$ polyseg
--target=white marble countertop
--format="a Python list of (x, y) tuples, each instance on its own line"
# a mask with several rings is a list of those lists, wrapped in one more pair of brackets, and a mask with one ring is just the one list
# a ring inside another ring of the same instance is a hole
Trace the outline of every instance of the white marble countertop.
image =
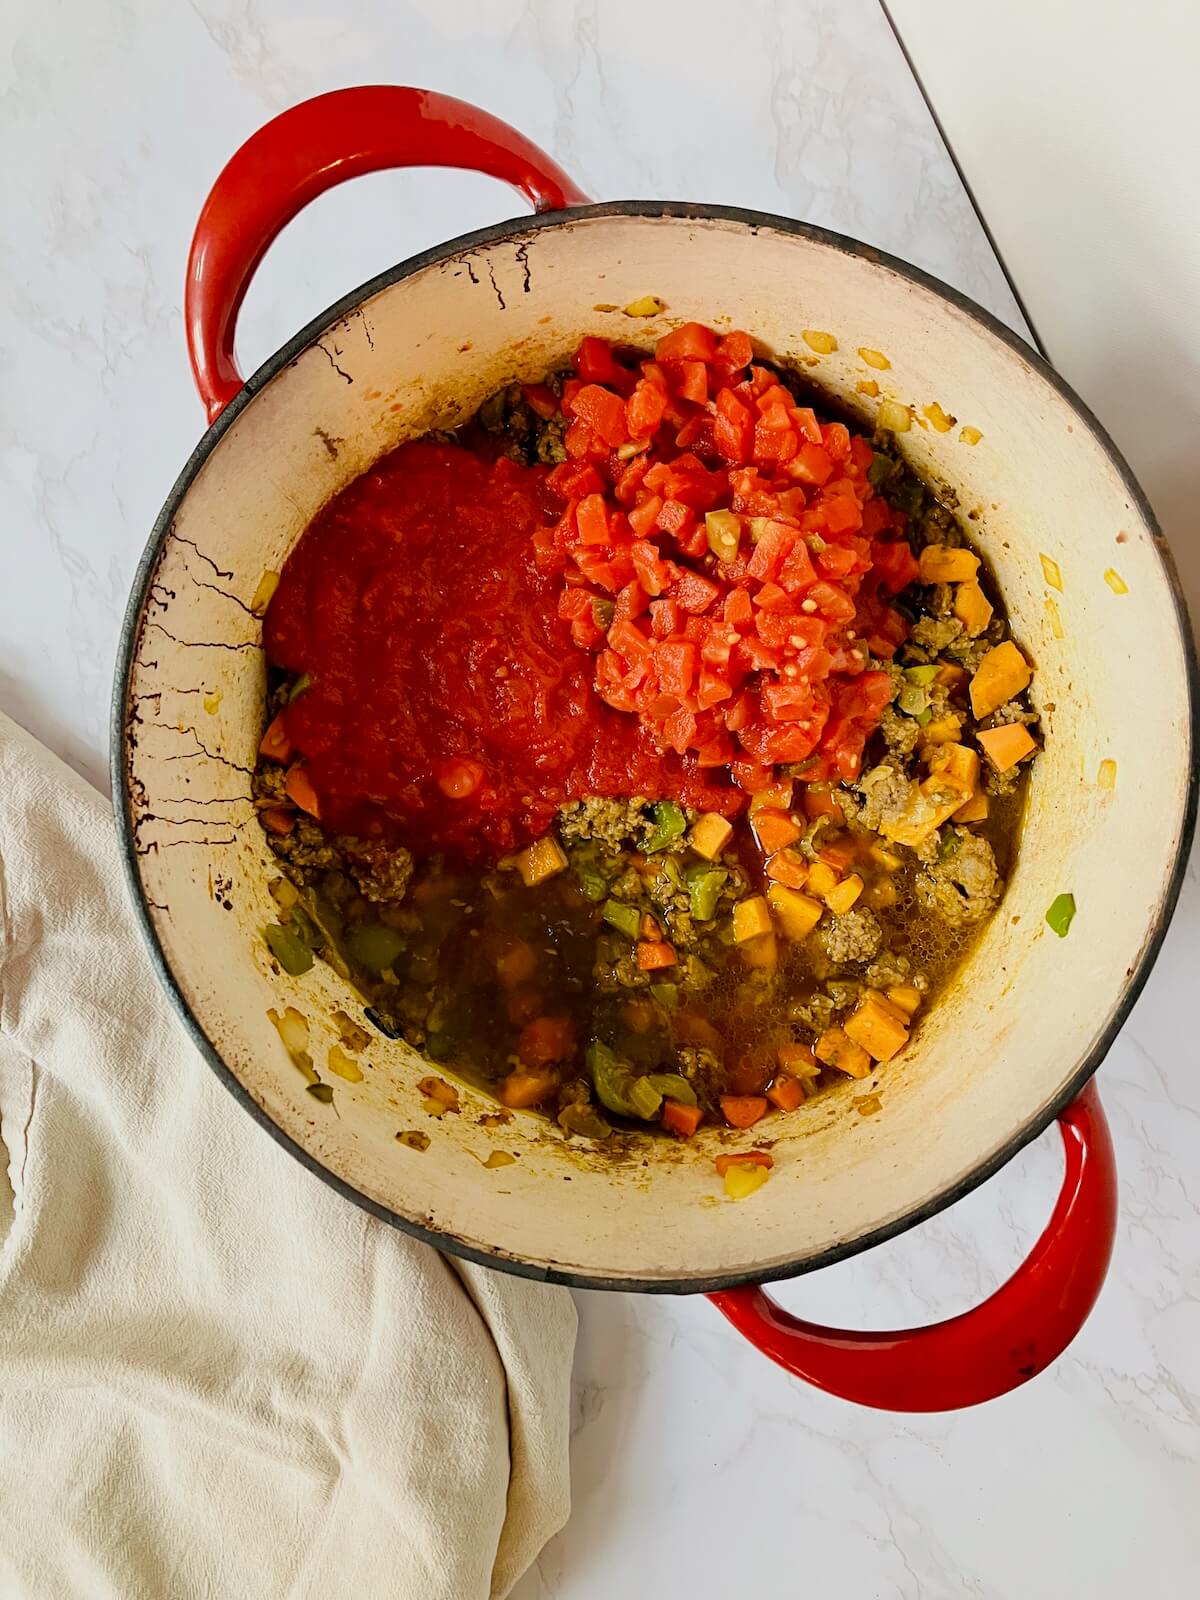
[[(188, 237), (207, 187), (236, 144), (281, 107), (323, 89), (363, 81), (417, 82), (480, 102), (541, 142), (594, 197), (705, 198), (802, 216), (879, 244), (939, 274), (1018, 326), (1017, 309), (875, 0), (750, 0), (729, 43), (729, 8), (710, 0), (652, 6), (641, 0), (390, 0), (99, 0), (87, 9), (18, 0), (6, 12), (0, 140), (9, 158), (0, 256), (0, 490), (6, 573), (0, 592), (0, 704), (96, 783), (103, 783), (111, 667), (128, 583), (155, 514), (203, 426), (184, 357), (180, 302)], [(520, 1600), (818, 1592), (847, 1600), (1153, 1595), (1158, 1600), (1195, 1593), (1200, 1541), (1200, 1058), (1192, 1014), (1200, 900), (1194, 857), (1180, 910), (1154, 975), (1100, 1075), (1122, 1169), (1122, 1222), (1111, 1279), (1089, 1324), (1057, 1367), (1021, 1391), (974, 1413), (909, 1420), (850, 1407), (793, 1382), (748, 1349), (705, 1301), (581, 1295), (571, 1521), (516, 1591)], [(894, 1326), (951, 1314), (982, 1298), (1017, 1263), (1049, 1213), (1061, 1168), (1053, 1130), (962, 1204), (886, 1247), (779, 1291), (790, 1308), (851, 1326)], [(258, 276), (241, 319), (246, 369), (351, 285), (418, 248), (514, 212), (510, 192), (470, 174), (382, 174), (323, 198), (289, 229)]]

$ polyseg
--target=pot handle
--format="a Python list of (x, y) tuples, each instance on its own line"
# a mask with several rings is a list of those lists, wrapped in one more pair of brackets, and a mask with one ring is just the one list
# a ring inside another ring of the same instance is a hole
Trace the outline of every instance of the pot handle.
[(710, 1294), (709, 1298), (752, 1344), (791, 1373), (832, 1394), (863, 1405), (901, 1412), (947, 1411), (971, 1406), (1007, 1393), (1049, 1366), (1069, 1345), (1089, 1315), (1104, 1282), (1114, 1242), (1117, 1214), (1117, 1181), (1111, 1136), (1093, 1083), (1058, 1116), (1067, 1161), (1064, 1180), (1052, 1217), (1027, 1260), (988, 1300), (966, 1313), (929, 1326), (888, 1332), (843, 1331), (800, 1320), (781, 1308), (757, 1285)]
[(211, 189), (198, 220), (189, 255), (185, 297), (185, 319), (189, 356), (197, 387), (211, 423), (244, 384), (233, 357), (236, 317), (253, 274), (272, 240), (303, 207), (326, 190), (356, 176), (385, 168), (436, 166), (472, 169), (509, 182), (539, 212), (588, 203), (588, 199), (544, 152), (505, 123), (467, 102), (418, 88), (379, 85), (343, 89), (319, 95), (286, 110), (253, 134), (230, 159)]

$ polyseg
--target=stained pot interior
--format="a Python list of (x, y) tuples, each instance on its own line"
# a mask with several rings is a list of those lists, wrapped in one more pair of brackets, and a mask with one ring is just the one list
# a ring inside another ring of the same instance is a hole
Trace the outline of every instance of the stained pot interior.
[[(1187, 669), (1172, 595), (1151, 529), (1092, 429), (1042, 375), (963, 310), (881, 262), (820, 239), (726, 217), (629, 215), (602, 211), (427, 261), (327, 326), (257, 389), (175, 493), (160, 554), (148, 576), (128, 681), (127, 800), (136, 869), (154, 938), (195, 1023), (250, 1099), (314, 1163), (376, 1205), (459, 1246), (587, 1281), (629, 1280), (650, 1286), (802, 1269), (931, 1203), (999, 1155), (1055, 1103), (1108, 1029), (1163, 906), (1182, 828), (1188, 773)], [(778, 354), (811, 358), (814, 378), (851, 404), (871, 408), (856, 386), (867, 379), (920, 413), (935, 401), (956, 421), (947, 431), (914, 425), (902, 442), (914, 465), (955, 490), (1003, 590), (1018, 639), (1037, 664), (1034, 693), (1048, 736), (1035, 770), (1021, 857), (1005, 901), (959, 982), (923, 1022), (907, 1057), (771, 1126), (777, 1171), (749, 1203), (718, 1200), (712, 1133), (614, 1165), (523, 1113), (498, 1131), (480, 1124), (491, 1103), (466, 1089), (463, 1113), (434, 1120), (421, 1107), (422, 1061), (403, 1045), (376, 1038), (362, 1084), (342, 1083), (323, 1069), (335, 1008), (355, 1009), (353, 998), (323, 965), (297, 981), (273, 971), (260, 931), (274, 914), (265, 884), (273, 868), (247, 799), (265, 687), (259, 621), (247, 610), (265, 569), (277, 569), (318, 507), (395, 443), (466, 415), (503, 380), (538, 376), (590, 332), (646, 344), (681, 318), (745, 328)], [(311, 1018), (318, 1071), (336, 1085), (334, 1107), (313, 1101), (266, 1016), (289, 1003)], [(1062, 890), (1075, 892), (1079, 916), (1065, 941), (1046, 928), (1044, 911)], [(603, 310), (653, 293), (668, 309), (650, 322)], [(817, 359), (801, 337), (804, 329), (834, 333), (838, 350)], [(399, 1130), (428, 1132), (423, 1154), (396, 1141)], [(885, 352), (889, 370), (866, 367), (859, 346)], [(519, 1159), (497, 1170), (481, 1164), (498, 1147)], [(1042, 555), (1057, 563), (1062, 591), (1048, 584)], [(1101, 763), (1116, 763), (1115, 787), (1101, 785)], [(877, 1093), (880, 1110), (864, 1116), (859, 1103)]]

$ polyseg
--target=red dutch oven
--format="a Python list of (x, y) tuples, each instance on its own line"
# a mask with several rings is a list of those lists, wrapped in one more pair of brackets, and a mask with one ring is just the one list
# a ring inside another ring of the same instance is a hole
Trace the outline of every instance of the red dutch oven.
[[(280, 115), (239, 149), (202, 208), (188, 267), (186, 321), (192, 369), (211, 424), (170, 494), (144, 555), (129, 604), (114, 699), (113, 764), (124, 853), (138, 914), (160, 976), (195, 1041), (237, 1099), (296, 1157), (356, 1203), (441, 1249), (531, 1277), (587, 1288), (706, 1294), (739, 1331), (792, 1374), (862, 1404), (911, 1411), (962, 1408), (1008, 1391), (1047, 1367), (1072, 1340), (1100, 1292), (1115, 1235), (1116, 1182), (1110, 1137), (1091, 1079), (1147, 977), (1177, 896), (1195, 814), (1194, 655), (1177, 583), (1154, 517), (1123, 459), (1085, 405), (1025, 343), (946, 285), (870, 247), (788, 219), (725, 207), (657, 202), (590, 203), (547, 156), (503, 123), (469, 105), (415, 88), (371, 87), (326, 94)], [(686, 318), (747, 329), (780, 357), (808, 358), (816, 380), (869, 424), (860, 346), (887, 353), (882, 398), (957, 418), (954, 428), (914, 428), (901, 440), (907, 458), (969, 514), (1028, 655), (1047, 745), (1034, 770), (1020, 856), (1003, 902), (950, 993), (928, 1015), (913, 1049), (862, 1084), (814, 1099), (786, 1120), (770, 1182), (744, 1204), (716, 1200), (710, 1134), (678, 1147), (657, 1142), (644, 1165), (614, 1165), (531, 1114), (489, 1129), (484, 1097), (464, 1088), (465, 1115), (429, 1121), (416, 1086), (428, 1065), (402, 1042), (377, 1041), (362, 1084), (338, 1084), (336, 1114), (308, 1096), (267, 1014), (290, 1004), (303, 1016), (315, 1058), (336, 1038), (331, 1017), (357, 1000), (331, 969), (293, 980), (275, 970), (262, 941), (272, 860), (254, 820), (248, 784), (263, 718), (265, 673), (257, 599), (319, 507), (400, 441), (466, 417), (503, 382), (536, 380), (590, 333), (647, 344)], [(277, 232), (318, 193), (369, 170), (416, 165), (469, 167), (509, 182), (536, 213), (459, 238), (397, 265), (326, 311), (244, 382), (234, 360), (235, 317), (252, 274)], [(760, 1285), (846, 1258), (931, 1216), (980, 1183), (1057, 1118), (1066, 1165), (1059, 1201), (1026, 1263), (981, 1307), (930, 1327), (863, 1333), (813, 1325), (778, 1308)], [(1044, 911), (1065, 890), (1079, 905), (1069, 938), (1054, 937)], [(662, 314), (633, 323), (611, 309), (654, 295)], [(798, 334), (828, 329), (837, 347), (816, 358)], [(396, 1141), (398, 1131), (428, 1128), (424, 1153)], [(498, 1145), (518, 1159), (496, 1170), (482, 1164)], [(863, 1094), (878, 1096), (876, 1115), (859, 1114)]]

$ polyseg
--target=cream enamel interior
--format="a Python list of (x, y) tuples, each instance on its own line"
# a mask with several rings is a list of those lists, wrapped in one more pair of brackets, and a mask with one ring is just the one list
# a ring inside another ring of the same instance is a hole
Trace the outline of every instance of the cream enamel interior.
[[(373, 295), (269, 380), (224, 433), (179, 503), (146, 594), (129, 687), (128, 797), (143, 893), (161, 950), (194, 1017), (230, 1070), (281, 1131), (336, 1177), (384, 1208), (466, 1247), (581, 1278), (657, 1282), (771, 1274), (893, 1225), (968, 1178), (1058, 1100), (1117, 1008), (1167, 894), (1187, 804), (1189, 711), (1184, 643), (1154, 538), (1099, 440), (1040, 373), (968, 315), (886, 265), (811, 238), (739, 221), (620, 215), (584, 216), (439, 260)], [(1017, 872), (963, 979), (923, 1023), (905, 1058), (771, 1126), (777, 1165), (770, 1182), (745, 1204), (722, 1201), (711, 1163), (715, 1133), (678, 1148), (657, 1142), (644, 1160), (614, 1166), (525, 1114), (499, 1130), (480, 1124), (491, 1104), (466, 1089), (463, 1114), (435, 1120), (420, 1108), (421, 1061), (402, 1045), (375, 1039), (361, 1085), (342, 1084), (324, 1069), (332, 1011), (355, 1001), (325, 967), (295, 981), (273, 971), (259, 931), (273, 913), (266, 886), (272, 863), (247, 801), (265, 684), (259, 624), (247, 609), (265, 569), (277, 568), (318, 507), (395, 443), (467, 414), (503, 380), (536, 377), (590, 332), (646, 344), (679, 319), (742, 327), (780, 356), (812, 357), (801, 330), (833, 332), (839, 349), (813, 362), (813, 377), (853, 405), (874, 406), (855, 391), (864, 379), (918, 411), (935, 401), (958, 420), (948, 432), (913, 425), (902, 444), (915, 465), (955, 491), (1000, 584), (1019, 640), (1037, 664), (1033, 694), (1047, 726)], [(266, 1015), (289, 1003), (311, 1018), (318, 1070), (335, 1085), (336, 1111), (312, 1101)], [(1079, 913), (1067, 940), (1050, 934), (1043, 913), (1061, 890), (1074, 891)], [(651, 294), (669, 308), (649, 323), (594, 309)], [(431, 1136), (424, 1154), (396, 1143), (396, 1132), (417, 1127)], [(874, 372), (855, 353), (861, 345), (885, 352), (892, 367)], [(519, 1156), (515, 1164), (488, 1171), (481, 1162), (497, 1147)], [(1063, 592), (1048, 588), (1040, 555), (1058, 563)], [(1115, 788), (1097, 782), (1102, 761), (1116, 762)], [(881, 1110), (862, 1116), (857, 1102), (877, 1092)], [(959, 438), (964, 423), (983, 434), (975, 446)], [(1128, 588), (1118, 595), (1103, 576), (1111, 568)]]

